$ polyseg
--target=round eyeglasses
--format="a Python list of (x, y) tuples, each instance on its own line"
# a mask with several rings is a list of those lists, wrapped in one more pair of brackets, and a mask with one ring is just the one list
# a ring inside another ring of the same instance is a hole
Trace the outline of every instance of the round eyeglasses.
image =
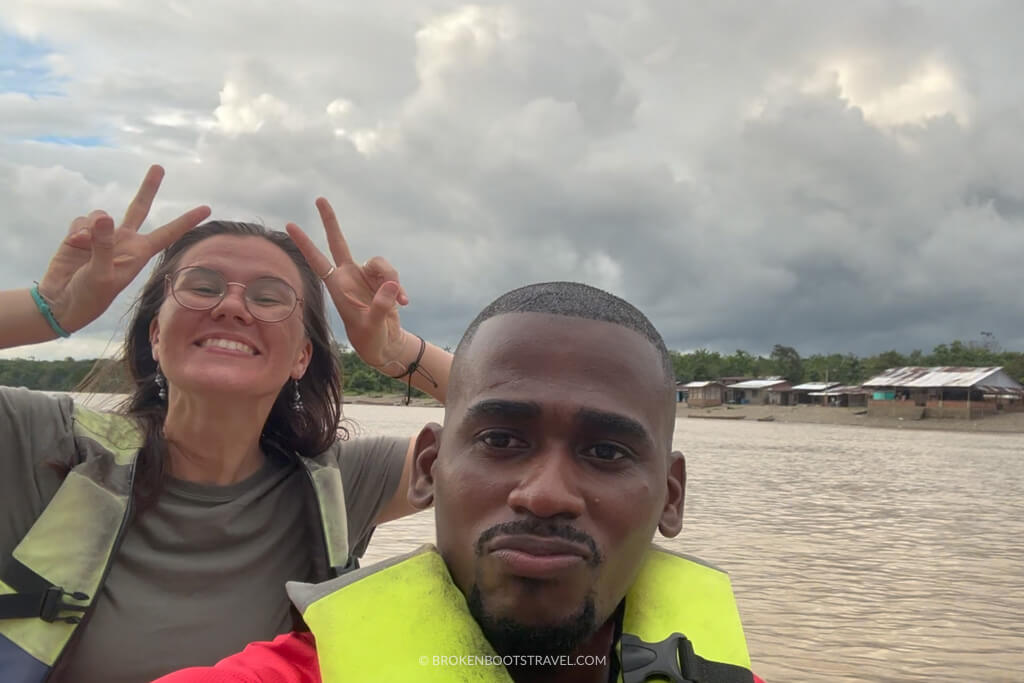
[(181, 269), (164, 277), (175, 301), (185, 308), (198, 311), (209, 310), (217, 306), (227, 294), (230, 284), (243, 287), (245, 308), (256, 320), (269, 323), (280, 322), (288, 318), (299, 304), (303, 302), (292, 286), (280, 278), (269, 276), (256, 278), (247, 283), (229, 282), (218, 271), (198, 266), (194, 266)]

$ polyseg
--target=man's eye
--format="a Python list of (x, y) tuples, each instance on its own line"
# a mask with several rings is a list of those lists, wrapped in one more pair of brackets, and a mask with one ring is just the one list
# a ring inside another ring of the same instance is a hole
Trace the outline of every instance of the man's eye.
[(506, 432), (501, 432), (493, 431), (482, 434), (478, 439), (487, 446), (496, 449), (519, 448), (523, 448), (526, 444), (521, 440)]
[(615, 461), (630, 457), (632, 456), (627, 450), (614, 444), (607, 443), (603, 443), (592, 446), (584, 451), (587, 456), (598, 460), (607, 461)]

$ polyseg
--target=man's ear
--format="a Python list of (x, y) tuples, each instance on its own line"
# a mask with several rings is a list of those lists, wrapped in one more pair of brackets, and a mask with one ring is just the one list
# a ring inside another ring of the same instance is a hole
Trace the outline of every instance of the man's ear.
[(681, 532), (685, 497), (686, 473), (685, 456), (680, 452), (676, 451), (671, 453), (667, 475), (667, 493), (665, 503), (658, 527), (662, 535), (668, 538), (673, 538)]
[(432, 470), (438, 456), (443, 428), (435, 423), (429, 423), (420, 432), (414, 445), (413, 465), (409, 483), (409, 493), (408, 498), (411, 504), (418, 509), (423, 510), (428, 508), (432, 505), (434, 497), (434, 480)]

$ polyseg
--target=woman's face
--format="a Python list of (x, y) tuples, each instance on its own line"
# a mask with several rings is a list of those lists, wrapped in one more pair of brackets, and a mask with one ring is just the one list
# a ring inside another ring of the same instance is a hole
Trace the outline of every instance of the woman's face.
[[(286, 319), (272, 324), (255, 319), (246, 306), (244, 288), (231, 284), (223, 299), (209, 310), (192, 310), (179, 304), (168, 290), (164, 301), (149, 330), (154, 355), (173, 392), (202, 395), (230, 395), (234, 401), (241, 396), (274, 399), (289, 379), (302, 377), (311, 359), (312, 345), (305, 333), (303, 323), (304, 308), (300, 302)], [(289, 256), (279, 247), (262, 237), (222, 235), (205, 239), (183, 253), (176, 270), (197, 266), (220, 273), (227, 282), (248, 284), (257, 278), (276, 277), (290, 285), (300, 298), (305, 298), (299, 270)]]

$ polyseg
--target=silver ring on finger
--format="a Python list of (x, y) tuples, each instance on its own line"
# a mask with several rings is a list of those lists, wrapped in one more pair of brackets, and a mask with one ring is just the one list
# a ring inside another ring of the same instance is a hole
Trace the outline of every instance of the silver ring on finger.
[(328, 271), (319, 278), (323, 281), (326, 281), (335, 271), (337, 266), (333, 265), (332, 265)]

